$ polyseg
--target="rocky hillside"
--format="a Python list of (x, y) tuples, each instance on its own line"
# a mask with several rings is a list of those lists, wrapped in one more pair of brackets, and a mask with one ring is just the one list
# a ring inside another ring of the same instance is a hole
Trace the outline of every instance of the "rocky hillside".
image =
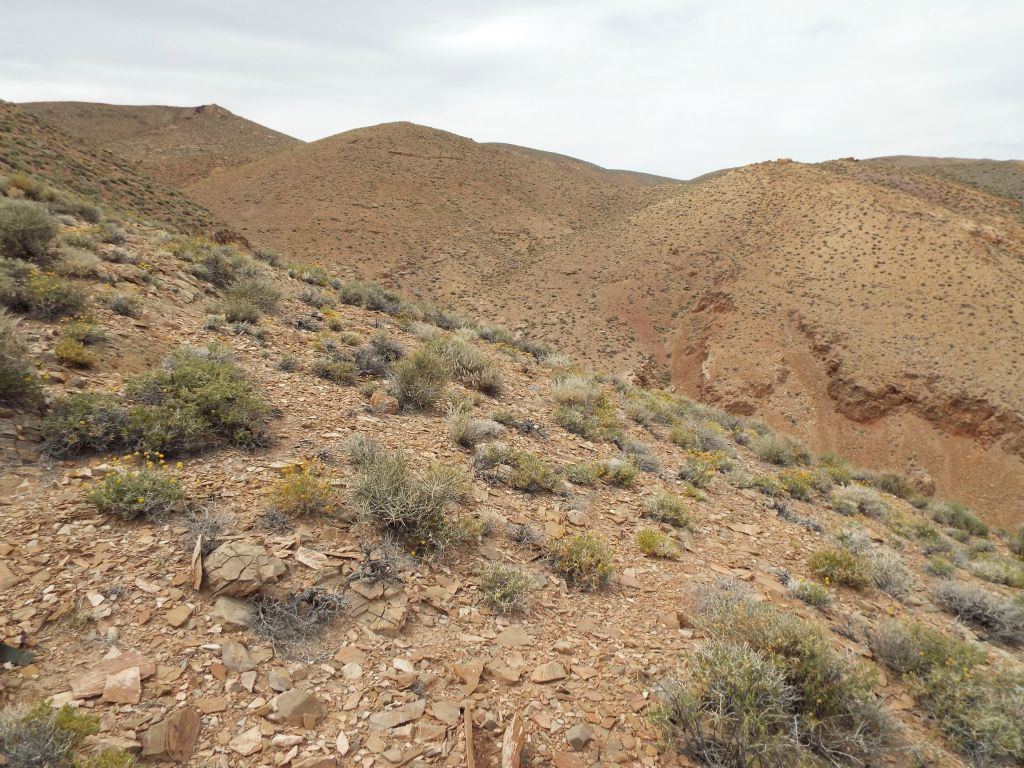
[(551, 155), (488, 145), (411, 124), (390, 124), (345, 133), (206, 179), (188, 191), (258, 244), (300, 252), (349, 276), (370, 278), (507, 323), (576, 353), (589, 364), (630, 370), (653, 355), (683, 392), (798, 433), (818, 450), (836, 450), (862, 461), (919, 477), (922, 485), (967, 499), (995, 523), (1012, 524), (1024, 519), (1024, 398), (1020, 336), (1024, 235), (1020, 201), (1006, 197), (1024, 175), (1014, 163), (839, 161), (813, 166), (790, 162), (758, 164), (707, 177), (696, 183), (653, 183)]
[[(1024, 705), (1024, 533), (994, 532), (966, 507), (920, 493), (906, 478), (857, 468), (838, 456), (819, 456), (761, 424), (656, 388), (652, 365), (626, 380), (594, 372), (533, 339), (267, 252), (252, 252), (127, 221), (48, 220), (42, 204), (0, 198), (4, 322), (0, 560), (1, 685), (0, 754), (99, 767), (170, 761), (195, 766), (634, 766), (741, 765), (744, 753), (780, 765), (1012, 765), (1024, 760), (1019, 724)], [(68, 709), (13, 710), (43, 700)]]
[(167, 185), (179, 188), (225, 169), (235, 167), (301, 145), (301, 141), (238, 116), (215, 104), (192, 107), (114, 105), (86, 102), (32, 102), (19, 105), (22, 109), (75, 136), (131, 162), (145, 174)]
[(181, 193), (142, 174), (129, 162), (67, 132), (9, 102), (0, 101), (0, 173), (5, 175), (26, 174), (46, 177), (62, 189), (119, 211), (167, 223), (188, 231), (205, 231), (221, 226), (213, 214)]

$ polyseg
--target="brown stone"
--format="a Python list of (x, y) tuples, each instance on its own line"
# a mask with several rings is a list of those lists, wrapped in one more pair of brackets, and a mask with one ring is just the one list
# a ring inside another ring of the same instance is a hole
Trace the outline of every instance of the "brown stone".
[(263, 748), (261, 728), (257, 725), (237, 736), (231, 739), (228, 743), (228, 748), (237, 753), (243, 756), (249, 756), (261, 752)]
[(245, 597), (253, 594), (265, 586), (276, 583), (287, 571), (286, 565), (281, 559), (271, 556), (263, 546), (244, 542), (229, 542), (219, 547), (207, 556), (203, 565), (208, 586), (214, 594), (238, 597)]
[(531, 681), (538, 683), (545, 683), (557, 681), (566, 678), (567, 674), (563, 666), (558, 661), (552, 661), (537, 667), (531, 674)]
[(142, 736), (142, 756), (150, 759), (171, 761), (184, 763), (189, 761), (200, 731), (201, 723), (200, 717), (194, 709), (186, 707), (177, 710), (149, 728)]
[(130, 667), (112, 674), (107, 677), (102, 695), (102, 701), (120, 704), (138, 704), (141, 698), (141, 683), (139, 667)]
[(381, 731), (402, 725), (417, 719), (423, 715), (425, 710), (426, 700), (420, 699), (395, 709), (375, 713), (369, 717), (369, 726), (371, 731)]
[(297, 688), (292, 689), (278, 695), (274, 701), (277, 718), (292, 725), (313, 728), (326, 716), (326, 708), (322, 701), (314, 694)]
[(156, 673), (156, 666), (154, 661), (137, 653), (129, 652), (102, 661), (89, 672), (72, 681), (71, 688), (75, 699), (89, 698), (101, 695), (104, 691), (108, 677), (131, 667), (138, 667), (140, 680), (146, 679)]

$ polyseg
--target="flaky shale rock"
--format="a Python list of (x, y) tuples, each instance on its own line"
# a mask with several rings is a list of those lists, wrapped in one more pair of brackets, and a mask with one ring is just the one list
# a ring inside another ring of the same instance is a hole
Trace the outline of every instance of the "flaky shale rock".
[(235, 597), (247, 597), (259, 591), (262, 587), (276, 583), (287, 571), (285, 562), (269, 554), (262, 545), (240, 542), (229, 542), (217, 548), (204, 561), (204, 569), (207, 586), (214, 594)]

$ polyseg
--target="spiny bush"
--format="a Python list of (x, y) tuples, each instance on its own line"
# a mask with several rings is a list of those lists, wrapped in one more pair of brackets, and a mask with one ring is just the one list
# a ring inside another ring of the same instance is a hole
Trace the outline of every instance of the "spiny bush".
[(270, 282), (262, 277), (253, 275), (239, 277), (233, 281), (226, 291), (227, 299), (237, 302), (243, 302), (255, 307), (260, 311), (268, 313), (275, 312), (281, 297), (280, 291)]
[(529, 574), (513, 566), (496, 563), (486, 563), (481, 569), (480, 591), (488, 605), (499, 614), (511, 614), (524, 612), (529, 605), (533, 582)]
[(57, 232), (57, 223), (42, 205), (22, 200), (0, 199), (0, 254), (13, 258), (39, 260), (45, 257), (50, 244)]
[(950, 578), (955, 574), (956, 566), (947, 558), (940, 555), (934, 555), (929, 557), (927, 571), (933, 575), (942, 578)]
[(399, 539), (415, 554), (435, 555), (443, 553), (465, 538), (465, 530), (452, 508), (468, 493), (469, 483), (462, 471), (454, 467), (436, 464), (423, 473), (413, 472), (404, 453), (378, 452), (367, 458), (352, 487), (351, 500), (361, 520), (379, 532)]
[(867, 555), (870, 565), (872, 581), (880, 589), (898, 600), (903, 600), (907, 595), (913, 582), (913, 577), (900, 556), (893, 550), (882, 547), (870, 549)]
[(1024, 559), (1024, 524), (1018, 528), (1016, 533), (1010, 535), (1007, 542), (1008, 547), (1012, 553), (1016, 555), (1019, 558)]
[(493, 397), (499, 396), (505, 387), (503, 377), (497, 365), (481, 351), (453, 336), (436, 338), (426, 343), (425, 348), (435, 355), (443, 362), (451, 376), (468, 387)]
[(906, 478), (901, 475), (890, 472), (885, 472), (874, 476), (871, 483), (880, 490), (902, 499), (907, 500), (917, 495), (917, 491)]
[(377, 333), (372, 336), (366, 344), (356, 349), (353, 355), (353, 360), (361, 374), (383, 378), (391, 374), (393, 364), (406, 355), (402, 346), (385, 333)]
[(282, 658), (299, 660), (308, 663), (323, 660), (328, 654), (324, 653), (320, 641), (323, 633), (333, 620), (342, 614), (348, 605), (343, 595), (331, 592), (321, 587), (312, 587), (298, 591), (292, 591), (280, 596), (260, 593), (253, 602), (253, 630), (257, 635), (270, 641), (276, 655)]
[(98, 256), (91, 251), (64, 246), (60, 248), (58, 261), (53, 265), (53, 269), (60, 275), (66, 277), (85, 278), (94, 277), (98, 274), (97, 270), (100, 260)]
[(847, 515), (862, 514), (873, 517), (881, 518), (889, 512), (889, 507), (875, 490), (864, 486), (856, 485), (851, 485), (835, 490), (830, 497), (830, 503), (833, 509), (841, 514)]
[(185, 454), (223, 443), (249, 449), (269, 444), (268, 424), (272, 409), (239, 367), (218, 348), (200, 349), (185, 347), (168, 356), (162, 368), (131, 380), (126, 384), (124, 401), (107, 393), (77, 393), (58, 401), (44, 419), (43, 430), (46, 452), (55, 457), (73, 456), (88, 451), (115, 450), (149, 450), (169, 454)]
[(808, 450), (800, 443), (791, 438), (772, 433), (754, 437), (750, 443), (750, 448), (760, 460), (780, 466), (806, 465), (810, 463), (811, 456)]
[(615, 441), (624, 455), (642, 471), (655, 474), (661, 471), (661, 463), (651, 447), (644, 443), (623, 437)]
[(316, 309), (322, 309), (335, 306), (335, 302), (333, 298), (324, 292), (311, 288), (307, 288), (300, 292), (298, 297), (303, 303)]
[(700, 442), (694, 430), (682, 423), (678, 423), (673, 426), (670, 432), (670, 440), (679, 447), (688, 450), (695, 450), (700, 448)]
[(141, 302), (138, 297), (126, 294), (116, 294), (109, 299), (107, 303), (110, 310), (119, 315), (131, 318), (139, 318), (142, 314)]
[(983, 537), (989, 535), (989, 527), (966, 506), (956, 502), (947, 501), (937, 502), (929, 505), (928, 509), (936, 522), (964, 531), (971, 535)]
[(623, 488), (631, 488), (635, 486), (638, 473), (637, 465), (629, 458), (616, 458), (600, 462), (597, 466), (601, 479), (611, 485)]
[(786, 583), (787, 588), (792, 595), (803, 602), (814, 607), (820, 608), (828, 605), (831, 599), (827, 588), (817, 582), (798, 577), (788, 579)]
[(81, 285), (49, 272), (41, 272), (25, 262), (17, 262), (13, 260), (4, 260), (3, 269), (4, 274), (0, 275), (0, 302), (13, 310), (27, 314), (39, 320), (51, 321), (84, 313), (90, 299), (88, 293)]
[(656, 424), (672, 425), (685, 414), (685, 406), (680, 399), (663, 390), (649, 390), (636, 387), (629, 387), (625, 393), (626, 401), (625, 410), (626, 414), (637, 423), (646, 427)]
[(852, 468), (846, 459), (833, 453), (826, 453), (818, 457), (817, 463), (820, 469), (825, 471), (836, 485), (849, 485), (852, 481), (853, 472)]
[[(833, 764), (873, 765), (893, 732), (892, 722), (874, 694), (876, 675), (867, 665), (855, 663), (836, 653), (819, 627), (770, 604), (753, 601), (744, 590), (723, 592), (715, 587), (717, 593), (698, 598), (696, 620), (701, 629), (720, 640), (746, 645), (781, 673), (795, 697), (788, 705), (790, 733), (796, 744)], [(751, 734), (755, 740), (766, 734)], [(791, 764), (801, 764), (799, 758)]]
[(247, 323), (254, 324), (258, 322), (261, 314), (259, 307), (247, 300), (236, 298), (230, 298), (221, 305), (221, 312), (224, 316), (225, 321), (229, 323)]
[(942, 608), (984, 632), (992, 640), (1010, 645), (1024, 645), (1024, 605), (974, 585), (955, 582), (947, 582), (939, 585), (934, 593), (936, 601)]
[(654, 497), (647, 500), (644, 507), (644, 517), (669, 524), (676, 527), (692, 529), (693, 525), (693, 520), (683, 499), (676, 495), (667, 493), (659, 490)]
[(310, 374), (342, 386), (352, 386), (356, 384), (358, 379), (358, 369), (353, 361), (339, 354), (331, 354), (314, 360), (309, 366)]
[(1024, 732), (1020, 727), (1020, 718), (1024, 711), (1024, 675), (1018, 667), (981, 667), (987, 655), (980, 649), (918, 624), (890, 621), (881, 626), (868, 637), (874, 654), (896, 672), (905, 676), (920, 706), (933, 717), (944, 736), (958, 749), (967, 755), (973, 765), (992, 766), (1021, 761), (1024, 757)]
[(984, 557), (971, 561), (968, 565), (968, 570), (975, 576), (991, 583), (1002, 584), (1019, 589), (1024, 589), (1024, 563), (995, 557)]
[(350, 281), (341, 285), (338, 290), (340, 300), (346, 304), (357, 306), (376, 311), (381, 311), (391, 314), (397, 314), (404, 308), (404, 303), (400, 295), (373, 283), (358, 281)]
[(87, 345), (93, 345), (106, 340), (107, 336), (102, 327), (88, 320), (82, 319), (66, 322), (61, 329), (61, 336), (65, 338), (69, 338)]
[(345, 448), (350, 460), (355, 467), (361, 468), (386, 456), (387, 452), (375, 439), (362, 435), (355, 435), (346, 443)]
[(797, 702), (797, 694), (778, 665), (745, 643), (725, 640), (709, 640), (699, 644), (689, 656), (685, 673), (662, 683), (661, 702), (653, 711), (652, 720), (660, 727), (667, 742), (677, 750), (685, 752), (703, 765), (733, 768), (793, 765), (800, 747), (791, 734), (792, 711)]
[(502, 426), (493, 420), (473, 418), (470, 413), (462, 409), (451, 409), (446, 418), (446, 424), (452, 440), (458, 445), (469, 448), (488, 440), (492, 440), (499, 436), (503, 430)]
[(605, 543), (594, 534), (585, 533), (560, 539), (551, 545), (549, 553), (549, 560), (554, 571), (563, 577), (568, 584), (585, 591), (595, 591), (606, 586), (614, 572), (614, 567), (611, 552)]
[(829, 547), (815, 552), (809, 560), (809, 567), (814, 574), (824, 580), (826, 584), (833, 583), (842, 584), (857, 589), (863, 589), (871, 583), (871, 565), (865, 556), (839, 547)]
[(270, 504), (278, 512), (291, 517), (298, 517), (327, 514), (333, 511), (336, 505), (336, 494), (329, 480), (325, 476), (324, 468), (318, 463), (297, 465), (286, 470), (282, 478), (275, 486), (270, 497)]
[(720, 452), (706, 452), (690, 451), (683, 466), (678, 470), (677, 476), (698, 488), (706, 488), (717, 474), (728, 469), (731, 465), (727, 456)]
[(392, 387), (401, 407), (407, 410), (419, 410), (431, 408), (441, 399), (450, 380), (448, 365), (429, 349), (423, 346), (419, 350), (397, 362), (394, 367), (392, 377)]
[(0, 405), (9, 406), (27, 404), (37, 402), (41, 399), (42, 393), (34, 368), (28, 358), (28, 347), (19, 329), (17, 320), (4, 310), (0, 308)]
[(772, 475), (762, 473), (751, 478), (750, 482), (750, 486), (767, 496), (772, 497), (778, 496), (782, 493), (782, 488), (776, 477)]
[[(11, 710), (0, 714), (0, 752), (5, 758), (5, 765), (9, 768), (89, 768), (104, 766), (87, 758), (83, 761), (74, 757), (75, 751), (86, 737), (99, 732), (99, 718), (74, 709), (68, 704), (56, 710), (44, 701), (27, 710)], [(131, 766), (133, 761), (128, 755), (129, 762), (107, 763), (113, 766)], [(110, 755), (124, 754), (109, 752)]]
[(571, 464), (564, 467), (564, 473), (567, 480), (573, 484), (588, 487), (595, 486), (601, 476), (603, 467), (599, 463), (593, 462), (582, 464)]
[(643, 554), (652, 557), (670, 559), (678, 559), (681, 553), (679, 547), (673, 539), (667, 535), (654, 529), (643, 529), (637, 533), (636, 541), (638, 546)]
[[(545, 491), (554, 493), (562, 490), (562, 480), (554, 469), (534, 453), (513, 448), (504, 443), (496, 442), (479, 446), (474, 457), (474, 467), (486, 476), (501, 480), (514, 489), (530, 493)], [(503, 474), (493, 472), (497, 467), (509, 467), (507, 473)]]
[(252, 267), (247, 257), (232, 245), (219, 245), (203, 238), (181, 238), (172, 243), (170, 249), (172, 254), (190, 263), (189, 272), (194, 276), (219, 288), (227, 288), (235, 281), (246, 274)]
[(115, 515), (126, 520), (142, 517), (147, 518), (159, 517), (177, 510), (187, 494), (181, 481), (160, 470), (147, 468), (136, 471), (114, 472), (107, 475), (88, 492), (86, 500), (101, 513)]
[(622, 435), (622, 426), (611, 400), (596, 381), (589, 377), (577, 374), (568, 374), (555, 379), (552, 383), (552, 393), (558, 405), (554, 414), (555, 421), (568, 431), (590, 440), (614, 440)]

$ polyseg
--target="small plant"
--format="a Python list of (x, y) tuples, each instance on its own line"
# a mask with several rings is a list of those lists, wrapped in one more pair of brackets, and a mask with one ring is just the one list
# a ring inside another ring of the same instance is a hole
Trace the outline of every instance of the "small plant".
[(584, 464), (573, 464), (567, 465), (564, 469), (566, 479), (573, 484), (588, 487), (595, 486), (601, 476), (603, 468), (602, 465), (595, 463), (588, 463)]
[(361, 520), (382, 534), (393, 536), (404, 542), (413, 554), (440, 555), (460, 542), (465, 536), (464, 528), (453, 510), (454, 505), (468, 493), (469, 481), (459, 469), (442, 465), (433, 465), (424, 473), (413, 472), (404, 453), (378, 452), (366, 458), (352, 487), (351, 500)]
[(299, 517), (329, 514), (336, 505), (335, 492), (329, 480), (325, 478), (322, 465), (315, 463), (295, 466), (288, 469), (274, 488), (270, 498), (270, 504), (277, 511), (290, 517)]
[(272, 313), (276, 311), (281, 295), (279, 290), (271, 283), (262, 277), (254, 276), (244, 276), (238, 278), (227, 288), (226, 293), (228, 300), (227, 304), (238, 303), (253, 306), (258, 312)]
[[(74, 758), (74, 752), (84, 739), (99, 732), (99, 718), (74, 709), (68, 704), (56, 710), (44, 701), (27, 710), (11, 710), (0, 714), (0, 753), (5, 759), (5, 765), (14, 768), (77, 768), (81, 766), (90, 766), (91, 760), (81, 761)], [(111, 765), (129, 765), (133, 763), (111, 763)]]
[(143, 469), (138, 471), (114, 472), (107, 475), (91, 489), (86, 498), (89, 503), (102, 513), (115, 515), (126, 520), (142, 517), (149, 518), (164, 516), (178, 509), (186, 494), (183, 484), (177, 479), (158, 469)]
[(678, 471), (677, 476), (698, 488), (706, 488), (717, 474), (728, 469), (730, 465), (729, 458), (720, 452), (705, 452), (691, 451), (682, 467)]
[(677, 527), (689, 529), (693, 529), (693, 520), (684, 501), (681, 497), (661, 491), (658, 491), (654, 497), (646, 501), (643, 513), (645, 517)]
[(339, 385), (346, 386), (354, 386), (358, 379), (358, 371), (356, 365), (350, 360), (340, 355), (334, 354), (319, 358), (310, 365), (309, 370), (313, 375)]
[(481, 577), (480, 590), (487, 604), (499, 614), (509, 614), (525, 612), (529, 605), (530, 593), (533, 588), (533, 582), (529, 574), (513, 566), (496, 563), (487, 563), (481, 569)]
[(34, 368), (28, 358), (28, 348), (22, 336), (16, 319), (4, 310), (0, 308), (0, 405), (9, 406), (27, 404), (37, 402), (41, 399), (42, 393)]
[(322, 310), (326, 307), (333, 307), (335, 303), (332, 297), (327, 294), (313, 288), (306, 288), (298, 296), (299, 300), (311, 307)]
[(64, 277), (89, 278), (97, 276), (97, 269), (100, 261), (99, 256), (88, 250), (69, 247), (65, 246), (60, 249), (60, 258), (53, 267), (56, 272)]
[(320, 587), (314, 587), (299, 591), (293, 591), (281, 596), (259, 594), (253, 604), (254, 609), (253, 632), (270, 641), (276, 655), (282, 658), (299, 660), (307, 663), (321, 661), (327, 656), (320, 644), (322, 634), (332, 621), (343, 613), (348, 604), (343, 596)]
[(779, 472), (778, 479), (780, 485), (792, 498), (804, 501), (810, 501), (813, 497), (814, 474), (808, 470), (800, 468), (788, 468)]
[(88, 306), (89, 298), (87, 291), (78, 284), (52, 273), (46, 273), (31, 269), (14, 278), (8, 278), (7, 285), (0, 277), (0, 301), (16, 311), (23, 312), (38, 320), (51, 321), (82, 314)]
[(614, 440), (622, 435), (622, 426), (611, 400), (596, 381), (589, 377), (577, 374), (568, 374), (555, 379), (552, 384), (552, 393), (558, 405), (554, 415), (555, 421), (568, 431), (590, 440)]
[(825, 607), (831, 601), (831, 597), (826, 587), (817, 582), (797, 577), (799, 578), (790, 578), (786, 583), (787, 588), (792, 595), (803, 602), (814, 607), (819, 608)]
[(499, 368), (483, 352), (453, 336), (437, 338), (428, 342), (424, 347), (443, 362), (451, 376), (468, 387), (493, 397), (498, 397), (506, 386)]
[(239, 298), (230, 298), (223, 303), (220, 309), (227, 323), (248, 323), (253, 324), (257, 323), (261, 315), (260, 308), (253, 303), (245, 299)]
[(302, 361), (298, 356), (291, 354), (285, 354), (279, 359), (277, 367), (281, 372), (294, 372), (302, 369)]
[(928, 560), (928, 564), (927, 568), (929, 573), (940, 578), (952, 578), (956, 571), (956, 566), (947, 558), (940, 555), (932, 555)]
[(401, 407), (407, 410), (423, 410), (433, 407), (442, 397), (450, 379), (448, 367), (437, 355), (425, 347), (422, 347), (413, 354), (395, 363), (392, 379), (394, 393)]
[(594, 534), (586, 533), (560, 539), (551, 545), (549, 556), (552, 568), (569, 584), (585, 591), (595, 591), (606, 586), (614, 572), (612, 556), (606, 544)]
[(601, 478), (606, 482), (612, 485), (623, 488), (631, 488), (635, 486), (638, 473), (637, 465), (630, 458), (617, 458), (601, 462), (598, 466)]
[(989, 527), (966, 506), (956, 502), (945, 501), (930, 504), (928, 508), (934, 520), (940, 524), (964, 531), (970, 535), (984, 537), (989, 535)]
[(904, 476), (895, 473), (887, 472), (876, 475), (872, 478), (873, 484), (880, 490), (902, 499), (907, 500), (917, 495), (916, 490)]
[(54, 353), (60, 362), (71, 367), (82, 368), (92, 368), (98, 360), (97, 356), (80, 341), (72, 337), (64, 336), (54, 345)]
[(14, 258), (38, 261), (45, 256), (50, 244), (57, 232), (57, 221), (40, 205), (32, 202), (0, 198), (0, 255)]
[(889, 667), (900, 674), (910, 673), (924, 675), (937, 668), (944, 668), (966, 671), (983, 662), (987, 655), (977, 647), (952, 638), (918, 623), (908, 623), (897, 620), (890, 620), (879, 625), (869, 636), (870, 646), (874, 654)]
[(373, 335), (368, 343), (356, 349), (353, 355), (353, 359), (361, 374), (382, 378), (391, 374), (393, 364), (405, 356), (404, 348), (385, 333), (378, 333)]
[[(563, 482), (555, 470), (535, 454), (528, 451), (514, 449), (504, 444), (496, 442), (480, 446), (474, 458), (474, 465), (477, 470), (490, 475), (496, 479), (500, 479), (514, 489), (530, 493), (545, 491), (554, 493), (562, 490)], [(491, 473), (498, 467), (509, 467), (508, 472), (499, 476)]]
[(842, 584), (857, 589), (863, 589), (871, 583), (871, 565), (865, 556), (840, 547), (830, 547), (814, 552), (809, 561), (809, 567), (814, 574), (824, 580), (826, 584), (833, 583)]
[(126, 294), (116, 294), (109, 299), (108, 304), (109, 308), (116, 314), (131, 318), (139, 318), (142, 314), (142, 310), (141, 303), (138, 297)]
[(452, 440), (458, 445), (469, 448), (488, 440), (492, 440), (499, 436), (503, 430), (502, 426), (493, 420), (473, 418), (467, 411), (460, 409), (449, 411), (446, 422)]
[(935, 591), (935, 599), (940, 606), (954, 615), (981, 630), (992, 640), (1010, 645), (1024, 645), (1024, 604), (1009, 599), (971, 584), (963, 584), (956, 582), (944, 582)]
[(681, 553), (679, 547), (669, 536), (654, 529), (643, 529), (637, 533), (636, 541), (642, 553), (648, 556), (674, 560), (679, 558)]
[(775, 497), (781, 494), (782, 488), (778, 480), (772, 475), (763, 473), (754, 476), (749, 483), (751, 487), (770, 497)]
[(863, 514), (872, 517), (881, 518), (889, 512), (889, 507), (875, 490), (864, 486), (856, 485), (851, 485), (835, 490), (830, 497), (830, 503), (833, 509), (843, 515)]
[(758, 458), (769, 463), (785, 467), (796, 465), (806, 465), (810, 463), (811, 456), (808, 450), (800, 443), (791, 438), (771, 433), (759, 435), (751, 440), (750, 447)]
[(913, 582), (913, 577), (903, 562), (902, 558), (893, 550), (879, 547), (871, 549), (867, 554), (870, 565), (872, 581), (882, 591), (899, 600), (903, 600), (907, 595)]

